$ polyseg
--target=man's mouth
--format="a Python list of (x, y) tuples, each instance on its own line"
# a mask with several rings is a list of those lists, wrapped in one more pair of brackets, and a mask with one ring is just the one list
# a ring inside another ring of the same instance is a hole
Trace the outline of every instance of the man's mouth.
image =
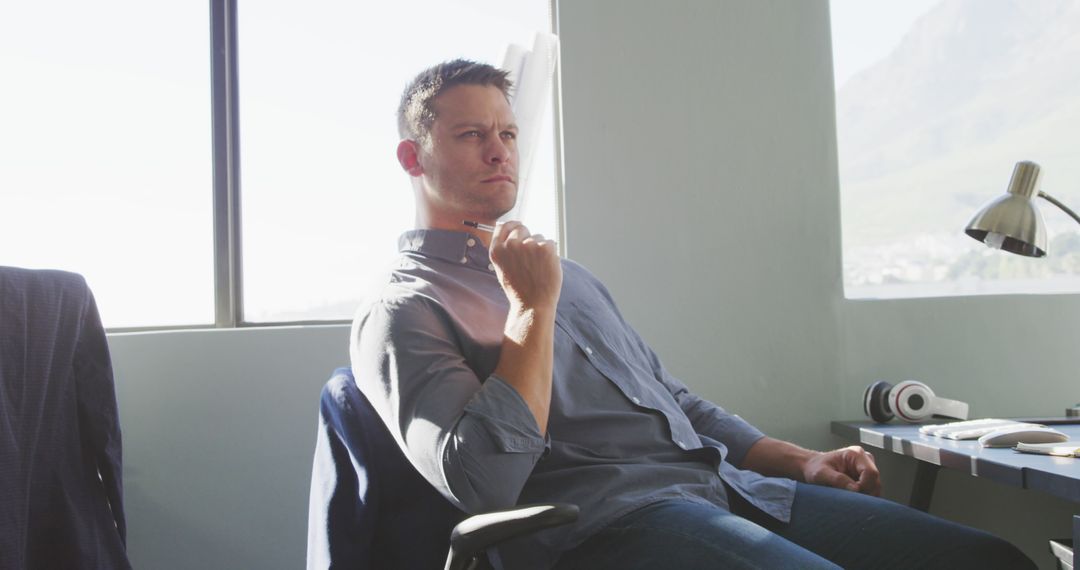
[(497, 175), (480, 181), (484, 183), (503, 182), (514, 182), (513, 178), (507, 175)]

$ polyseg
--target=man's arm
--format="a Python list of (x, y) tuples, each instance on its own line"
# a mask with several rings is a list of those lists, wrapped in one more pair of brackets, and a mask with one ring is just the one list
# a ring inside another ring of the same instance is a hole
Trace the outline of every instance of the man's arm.
[(551, 396), (553, 367), (554, 320), (562, 282), (561, 266), (555, 242), (538, 235), (530, 235), (526, 227), (518, 222), (509, 222), (498, 225), (492, 237), (490, 252), (497, 276), (510, 304), (510, 308), (505, 326), (501, 355), (495, 373), (518, 392), (525, 401), (533, 415), (540, 433), (546, 435)]
[(640, 348), (648, 357), (654, 376), (671, 394), (699, 434), (719, 441), (728, 448), (727, 461), (739, 468), (752, 470), (767, 476), (787, 477), (799, 481), (848, 489), (877, 496), (880, 492), (879, 474), (872, 456), (858, 445), (824, 453), (805, 449), (791, 443), (769, 437), (737, 415), (732, 414), (714, 403), (692, 393), (683, 383), (668, 372), (656, 354), (640, 336), (622, 317), (608, 291), (597, 281), (598, 286)]
[(857, 445), (827, 452), (808, 450), (788, 442), (764, 436), (751, 446), (740, 467), (769, 476), (785, 477), (799, 481), (845, 489), (875, 496), (880, 494), (880, 478), (872, 455)]
[(827, 452), (808, 450), (791, 443), (766, 436), (737, 415), (731, 414), (719, 406), (692, 393), (679, 381), (668, 374), (654, 354), (654, 363), (659, 368), (658, 377), (670, 390), (699, 433), (725, 443), (729, 450), (728, 460), (737, 467), (757, 472), (767, 476), (784, 477), (803, 482), (846, 489), (876, 496), (880, 494), (880, 476), (872, 455), (857, 445)]
[[(511, 235), (513, 226), (502, 232), (497, 255), (504, 290), (510, 282), (515, 292), (505, 324), (503, 347), (495, 372), (485, 379), (477, 377), (461, 352), (451, 318), (440, 304), (422, 296), (378, 302), (359, 313), (352, 332), (351, 359), (357, 382), (420, 473), (439, 491), (463, 510), (474, 512), (512, 506), (546, 445), (540, 426), (546, 426), (550, 396), (553, 311), (559, 289), (538, 291), (556, 297), (545, 304), (536, 300), (538, 296), (529, 275), (554, 247), (537, 243), (539, 239)], [(557, 266), (555, 287), (561, 286), (561, 267)]]
[(437, 490), (464, 511), (473, 512), (511, 507), (545, 447), (544, 436), (538, 431), (530, 409), (516, 390), (495, 374), (479, 378), (461, 353), (453, 318), (438, 302), (423, 296), (383, 299), (360, 311), (354, 323), (350, 351), (353, 371), (358, 385), (417, 470)]

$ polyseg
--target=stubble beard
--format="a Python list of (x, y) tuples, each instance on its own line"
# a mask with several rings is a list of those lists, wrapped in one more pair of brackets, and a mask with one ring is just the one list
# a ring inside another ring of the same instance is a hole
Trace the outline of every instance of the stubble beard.
[(500, 194), (495, 196), (480, 196), (465, 194), (464, 205), (471, 212), (475, 212), (476, 215), (485, 219), (496, 220), (512, 210), (518, 198), (516, 187), (513, 194), (509, 199), (505, 199), (504, 195)]

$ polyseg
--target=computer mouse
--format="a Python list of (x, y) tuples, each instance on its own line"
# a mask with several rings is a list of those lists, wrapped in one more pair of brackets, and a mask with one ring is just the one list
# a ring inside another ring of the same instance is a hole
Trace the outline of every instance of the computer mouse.
[(997, 429), (980, 437), (978, 441), (983, 447), (1012, 447), (1021, 442), (1030, 444), (1039, 443), (1053, 443), (1067, 441), (1068, 436), (1061, 432), (1048, 427), (1013, 426)]

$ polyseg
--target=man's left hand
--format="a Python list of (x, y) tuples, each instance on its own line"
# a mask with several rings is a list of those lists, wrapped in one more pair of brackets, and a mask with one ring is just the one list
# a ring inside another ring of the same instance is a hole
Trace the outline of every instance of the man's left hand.
[(875, 496), (880, 494), (880, 477), (873, 456), (858, 445), (831, 451), (819, 453), (807, 460), (803, 468), (805, 482), (844, 489)]

